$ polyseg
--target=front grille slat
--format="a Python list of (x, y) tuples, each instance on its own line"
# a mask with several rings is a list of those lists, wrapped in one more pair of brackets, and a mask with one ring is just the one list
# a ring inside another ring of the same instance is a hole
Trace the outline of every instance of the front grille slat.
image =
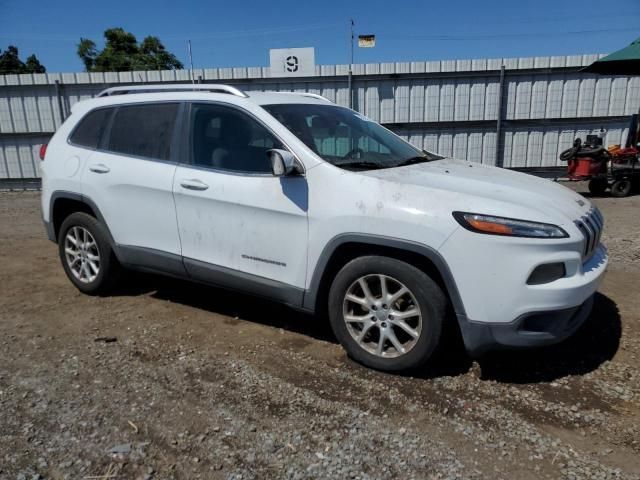
[(596, 246), (600, 244), (603, 228), (602, 222), (601, 224), (599, 219), (598, 221), (599, 222), (598, 227), (599, 227), (598, 229), (596, 242)]
[(586, 239), (585, 248), (585, 257), (589, 256), (592, 249), (592, 245), (594, 234), (593, 230), (591, 228), (585, 219), (583, 219), (583, 223), (584, 231), (586, 232), (586, 236), (585, 241)]
[(600, 229), (595, 226), (595, 222), (594, 222), (587, 216), (584, 220), (584, 221), (587, 226), (591, 231), (589, 250), (590, 251), (592, 251), (597, 245), (597, 233)]
[(589, 259), (598, 246), (600, 241), (604, 225), (604, 219), (597, 208), (593, 207), (589, 212), (578, 220), (575, 221), (576, 226), (579, 228), (583, 235), (585, 240), (583, 252), (583, 260)]

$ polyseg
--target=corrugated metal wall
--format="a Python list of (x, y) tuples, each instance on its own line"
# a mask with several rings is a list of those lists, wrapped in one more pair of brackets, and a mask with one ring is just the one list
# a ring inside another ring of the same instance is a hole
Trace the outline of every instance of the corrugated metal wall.
[[(580, 73), (579, 69), (598, 59), (597, 55), (580, 56), (389, 63), (354, 65), (354, 108), (395, 131), (419, 147), (471, 161), (513, 167), (559, 166), (558, 153), (570, 146), (576, 136), (583, 137), (604, 127), (607, 131), (606, 143), (623, 143), (627, 134), (628, 117), (640, 109), (640, 77), (603, 77)], [(190, 81), (189, 71), (84, 73), (16, 75), (0, 76), (0, 179), (38, 176), (38, 148), (56, 129), (73, 104), (115, 84)], [(316, 78), (271, 78), (267, 67), (206, 69), (195, 70), (195, 76), (205, 82), (216, 81), (237, 85), (245, 90), (274, 90), (318, 93), (341, 105), (348, 105), (347, 65), (316, 66)], [(500, 68), (505, 65), (505, 77), (501, 88)], [(502, 130), (497, 133), (497, 120), (500, 115)]]

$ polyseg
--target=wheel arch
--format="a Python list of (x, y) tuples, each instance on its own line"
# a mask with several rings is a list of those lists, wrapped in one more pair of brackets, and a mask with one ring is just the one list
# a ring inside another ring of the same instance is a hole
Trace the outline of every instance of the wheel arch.
[(74, 192), (60, 191), (56, 191), (51, 196), (49, 221), (47, 227), (48, 238), (56, 243), (59, 234), (60, 228), (65, 219), (71, 214), (75, 212), (83, 212), (92, 216), (102, 223), (107, 232), (111, 245), (115, 245), (110, 231), (97, 205), (88, 197)]
[(304, 295), (303, 308), (321, 314), (326, 313), (328, 294), (331, 282), (337, 273), (346, 263), (355, 258), (366, 255), (383, 255), (410, 263), (424, 271), (429, 275), (440, 285), (457, 315), (465, 315), (465, 310), (456, 283), (446, 261), (435, 249), (415, 242), (383, 236), (356, 234), (343, 234), (332, 239), (324, 248), (316, 264), (309, 286)]

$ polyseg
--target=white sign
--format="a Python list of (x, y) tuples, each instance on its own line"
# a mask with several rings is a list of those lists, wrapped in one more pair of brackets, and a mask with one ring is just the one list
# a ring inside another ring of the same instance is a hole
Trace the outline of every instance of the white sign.
[(272, 77), (292, 77), (315, 76), (315, 55), (314, 48), (270, 49), (270, 65)]

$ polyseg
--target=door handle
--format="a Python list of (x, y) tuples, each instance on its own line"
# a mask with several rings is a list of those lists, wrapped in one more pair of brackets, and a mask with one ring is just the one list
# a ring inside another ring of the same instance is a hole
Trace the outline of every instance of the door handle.
[(103, 164), (96, 164), (90, 166), (89, 169), (91, 172), (98, 173), (102, 174), (110, 172), (110, 168)]
[(191, 190), (195, 190), (200, 191), (206, 190), (210, 187), (209, 186), (203, 182), (197, 179), (183, 179), (180, 184), (183, 188)]

